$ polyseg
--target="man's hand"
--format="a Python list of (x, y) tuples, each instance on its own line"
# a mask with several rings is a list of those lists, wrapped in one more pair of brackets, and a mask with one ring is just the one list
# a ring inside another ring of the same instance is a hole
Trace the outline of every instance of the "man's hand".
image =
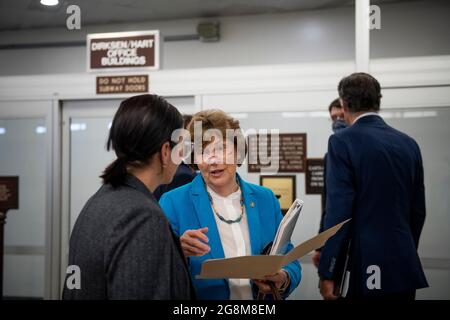
[(318, 268), (319, 262), (320, 262), (321, 252), (319, 251), (315, 251), (312, 257), (312, 260), (315, 267)]
[(258, 286), (259, 290), (261, 293), (266, 294), (272, 293), (271, 289), (268, 283), (266, 282), (273, 282), (278, 290), (286, 285), (289, 280), (287, 272), (285, 270), (281, 269), (276, 273), (272, 275), (268, 275), (263, 278), (265, 279), (253, 279), (254, 283)]
[(208, 226), (200, 229), (194, 230), (189, 230), (185, 231), (183, 235), (180, 238), (181, 245), (183, 252), (186, 257), (193, 256), (202, 256), (210, 251), (210, 247), (206, 243), (210, 242), (208, 238), (205, 234), (208, 232)]
[(335, 300), (338, 298), (334, 293), (335, 285), (333, 280), (322, 280), (321, 278), (320, 283), (320, 292), (322, 296), (325, 300)]

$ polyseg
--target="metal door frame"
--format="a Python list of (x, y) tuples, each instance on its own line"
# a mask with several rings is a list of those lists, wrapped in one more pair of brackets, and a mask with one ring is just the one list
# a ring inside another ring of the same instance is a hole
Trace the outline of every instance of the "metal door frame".
[[(0, 119), (20, 119), (41, 118), (45, 119), (46, 133), (46, 182), (45, 186), (46, 192), (45, 208), (46, 212), (45, 217), (45, 240), (44, 257), (45, 261), (44, 274), (44, 299), (53, 299), (58, 291), (59, 281), (55, 275), (59, 274), (60, 232), (59, 222), (60, 202), (60, 124), (59, 118), (60, 116), (58, 98), (54, 96), (46, 99), (29, 99), (25, 98), (17, 99), (0, 99)], [(39, 103), (44, 105), (35, 105)]]

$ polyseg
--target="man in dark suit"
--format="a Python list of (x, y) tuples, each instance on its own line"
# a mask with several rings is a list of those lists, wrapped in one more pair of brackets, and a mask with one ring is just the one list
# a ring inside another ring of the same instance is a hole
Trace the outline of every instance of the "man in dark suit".
[(345, 120), (351, 127), (331, 136), (329, 140), (327, 160), (327, 189), (325, 229), (352, 217), (352, 221), (326, 243), (322, 250), (318, 272), (320, 277), (320, 292), (325, 299), (336, 299), (338, 295), (336, 289), (341, 284), (338, 280), (343, 271), (339, 266), (343, 265), (342, 259), (348, 261), (347, 269), (350, 273), (346, 297), (351, 299), (368, 298), (384, 298), (415, 299), (415, 289), (423, 288), (428, 286), (417, 251), (420, 237), (425, 218), (425, 201), (422, 160), (419, 146), (412, 138), (386, 124), (378, 114), (381, 96), (380, 86), (377, 80), (368, 74), (362, 73), (355, 73), (341, 80), (338, 87), (341, 104), (343, 108)]
[[(339, 98), (334, 99), (328, 107), (330, 118), (332, 122), (331, 128), (334, 134), (335, 133), (347, 128), (348, 126), (344, 119), (344, 114), (340, 102)], [(325, 217), (326, 209), (326, 170), (327, 172), (326, 164), (327, 160), (327, 156), (325, 153), (324, 160), (324, 182), (323, 189), (321, 197), (322, 211), (319, 228), (319, 233), (325, 231), (324, 226)], [(314, 266), (317, 268), (320, 260), (321, 248), (318, 248), (314, 253), (312, 258)]]
[(188, 165), (183, 162), (181, 162), (170, 184), (165, 184), (161, 185), (157, 188), (153, 194), (157, 201), (159, 201), (162, 195), (167, 192), (184, 185), (189, 183), (195, 178), (196, 174), (195, 170)]

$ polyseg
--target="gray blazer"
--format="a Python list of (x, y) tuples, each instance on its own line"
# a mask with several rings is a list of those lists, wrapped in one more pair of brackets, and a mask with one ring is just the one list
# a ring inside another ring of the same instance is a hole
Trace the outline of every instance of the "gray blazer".
[(186, 263), (178, 238), (173, 232), (164, 214), (151, 193), (141, 181), (130, 175), (123, 186), (115, 188), (108, 184), (103, 185), (89, 200), (78, 217), (70, 238), (69, 265), (77, 265), (80, 271), (81, 289), (66, 285), (72, 273), (68, 273), (64, 284), (63, 299), (194, 299), (194, 293)]

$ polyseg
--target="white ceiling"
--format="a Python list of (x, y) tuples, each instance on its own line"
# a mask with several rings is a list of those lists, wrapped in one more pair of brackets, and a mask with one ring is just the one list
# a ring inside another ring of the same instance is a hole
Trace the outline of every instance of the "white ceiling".
[[(60, 0), (60, 4), (55, 7), (46, 7), (41, 5), (38, 0), (0, 0), (0, 31), (64, 26), (67, 17), (66, 10), (67, 6), (73, 4), (79, 5), (81, 9), (81, 20), (83, 25), (97, 25), (114, 23), (141, 22), (149, 21), (206, 17), (227, 16), (276, 13), (327, 8), (350, 5), (354, 5), (354, 0)], [(378, 0), (371, 3), (405, 1), (407, 0)]]

